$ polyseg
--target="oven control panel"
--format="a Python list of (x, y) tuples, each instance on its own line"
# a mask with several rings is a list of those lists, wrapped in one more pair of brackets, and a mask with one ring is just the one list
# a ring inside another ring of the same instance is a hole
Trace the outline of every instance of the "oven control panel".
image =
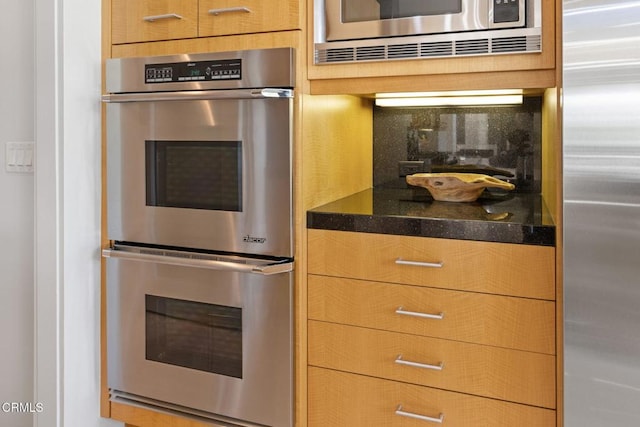
[(145, 64), (145, 84), (159, 83), (208, 81), (231, 80), (242, 80), (242, 59), (231, 59), (229, 60), (197, 61), (172, 63), (152, 64)]

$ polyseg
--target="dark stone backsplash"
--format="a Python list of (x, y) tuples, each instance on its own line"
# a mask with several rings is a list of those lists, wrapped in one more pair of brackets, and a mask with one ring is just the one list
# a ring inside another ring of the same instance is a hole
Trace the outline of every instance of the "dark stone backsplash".
[(542, 100), (538, 97), (525, 97), (523, 105), (516, 106), (400, 108), (390, 108), (374, 107), (373, 115), (373, 165), (374, 187), (391, 188), (406, 188), (404, 175), (418, 172), (445, 172), (449, 171), (485, 173), (515, 184), (517, 193), (539, 193), (541, 186), (541, 112)]

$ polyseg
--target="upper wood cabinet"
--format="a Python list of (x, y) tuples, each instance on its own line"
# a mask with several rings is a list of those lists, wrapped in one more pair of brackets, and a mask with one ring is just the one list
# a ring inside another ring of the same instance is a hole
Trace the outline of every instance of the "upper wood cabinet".
[(263, 0), (199, 0), (199, 36), (211, 36), (265, 32), (291, 30), (300, 28), (299, 7), (299, 1), (291, 0), (272, 0), (267, 2)]
[(256, 0), (112, 0), (112, 44), (119, 44), (192, 38), (292, 30), (301, 28), (300, 2), (296, 0), (274, 0), (267, 2)]
[(193, 0), (112, 0), (112, 44), (118, 44), (197, 37), (198, 29), (198, 2)]

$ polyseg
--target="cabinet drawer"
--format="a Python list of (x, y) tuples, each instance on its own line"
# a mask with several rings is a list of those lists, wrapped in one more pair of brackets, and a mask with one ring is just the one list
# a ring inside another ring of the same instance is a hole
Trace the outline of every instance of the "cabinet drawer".
[(551, 427), (556, 425), (555, 411), (547, 409), (429, 388), (319, 368), (310, 367), (308, 372), (309, 388), (308, 423), (309, 427), (361, 427), (384, 426), (419, 427), (439, 424), (395, 414), (399, 407), (406, 413), (411, 413), (434, 418), (443, 417), (442, 425), (449, 427), (509, 427), (526, 425), (528, 427)]
[(333, 231), (309, 229), (308, 234), (308, 272), (315, 274), (436, 287), (553, 300), (555, 296), (555, 251), (552, 247), (416, 237)]
[(308, 275), (308, 315), (310, 319), (461, 341), (550, 354), (555, 354), (555, 303), (550, 301), (465, 292), (414, 286), (383, 283), (323, 276)]
[(188, 38), (197, 37), (197, 12), (198, 14), (197, 3), (191, 0), (112, 0), (112, 43), (116, 44)]
[(291, 0), (280, 0), (267, 2), (262, 0), (199, 0), (199, 33), (200, 37), (211, 36), (265, 32), (300, 29), (299, 2)]
[(309, 338), (309, 365), (350, 372), (454, 391), (549, 408), (555, 408), (555, 356), (426, 337), (342, 325), (324, 322), (310, 321), (308, 326)]

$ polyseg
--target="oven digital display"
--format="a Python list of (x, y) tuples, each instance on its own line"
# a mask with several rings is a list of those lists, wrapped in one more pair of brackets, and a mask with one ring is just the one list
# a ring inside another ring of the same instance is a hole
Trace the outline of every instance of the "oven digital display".
[(145, 144), (146, 166), (146, 206), (170, 207), (228, 211), (242, 211), (242, 145), (240, 141), (154, 141), (146, 140)]
[(231, 59), (229, 60), (198, 61), (158, 64), (149, 64), (145, 65), (145, 84), (179, 82), (229, 80), (242, 80), (242, 59)]
[(159, 362), (242, 379), (242, 309), (233, 307), (149, 295), (145, 295), (145, 325), (146, 359)]

